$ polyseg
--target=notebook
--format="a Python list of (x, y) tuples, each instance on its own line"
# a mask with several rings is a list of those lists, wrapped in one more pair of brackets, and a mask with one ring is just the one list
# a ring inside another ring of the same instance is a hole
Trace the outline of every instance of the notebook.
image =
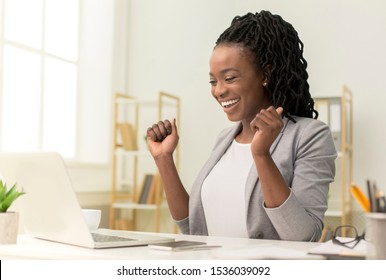
[[(100, 229), (95, 232), (90, 232), (83, 215), (64, 161), (60, 154), (53, 152), (40, 152), (36, 153), (0, 153), (0, 176), (7, 184), (7, 186), (11, 186), (15, 183), (27, 193), (20, 197), (17, 202), (19, 207), (20, 217), (24, 231), (28, 234), (36, 238), (74, 245), (91, 248), (107, 248), (146, 245), (156, 243), (173, 241), (174, 239), (150, 234), (120, 230)], [(94, 241), (93, 235), (109, 235), (118, 240), (114, 240)]]

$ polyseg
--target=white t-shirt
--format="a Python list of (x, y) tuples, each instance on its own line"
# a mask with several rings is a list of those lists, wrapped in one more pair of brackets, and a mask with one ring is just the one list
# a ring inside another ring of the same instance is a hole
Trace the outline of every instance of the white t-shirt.
[(247, 176), (253, 163), (253, 159), (250, 149), (250, 144), (239, 144), (234, 139), (229, 148), (212, 170), (203, 183), (201, 194), (202, 201), (209, 235), (216, 236), (243, 237), (248, 237), (246, 221), (246, 210), (245, 187)]

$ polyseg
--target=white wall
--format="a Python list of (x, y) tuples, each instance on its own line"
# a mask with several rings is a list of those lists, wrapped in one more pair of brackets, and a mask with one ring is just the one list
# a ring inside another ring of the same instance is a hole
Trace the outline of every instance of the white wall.
[(111, 146), (110, 142), (111, 126), (111, 91), (113, 76), (113, 65), (111, 61), (113, 60), (114, 34), (113, 30), (114, 26), (114, 2), (107, 2), (103, 0), (82, 0), (81, 11), (83, 15), (80, 23), (81, 35), (79, 45), (79, 80), (78, 117), (77, 121), (78, 133), (78, 149), (77, 154), (78, 160), (85, 162), (89, 162), (106, 164), (106, 159), (110, 159)]
[(280, 14), (285, 19), (293, 24), (305, 45), (305, 56), (309, 64), (310, 83), (312, 94), (316, 96), (331, 95), (340, 95), (342, 84), (347, 84), (354, 94), (354, 180), (363, 187), (367, 178), (374, 179), (386, 192), (386, 153), (383, 146), (386, 141), (386, 135), (383, 131), (386, 114), (383, 108), (386, 98), (385, 70), (386, 60), (386, 2), (381, 0), (358, 1), (328, 0), (324, 1), (294, 0), (290, 1), (252, 0), (131, 0), (128, 5), (129, 13), (128, 25), (129, 29), (127, 81), (116, 86), (135, 96), (155, 97), (159, 89), (181, 96), (182, 102), (182, 119), (180, 125), (181, 163), (181, 175), (188, 188), (202, 164), (206, 160), (218, 131), (229, 124), (222, 111), (211, 96), (208, 81), (208, 60), (217, 37), (229, 24), (233, 16), (264, 9)]

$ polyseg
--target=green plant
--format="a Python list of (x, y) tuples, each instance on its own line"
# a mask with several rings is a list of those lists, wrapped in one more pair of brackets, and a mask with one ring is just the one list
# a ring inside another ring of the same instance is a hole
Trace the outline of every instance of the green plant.
[(15, 183), (10, 189), (7, 188), (6, 183), (1, 180), (0, 181), (0, 212), (7, 212), (8, 209), (17, 198), (26, 193), (23, 191), (18, 191)]

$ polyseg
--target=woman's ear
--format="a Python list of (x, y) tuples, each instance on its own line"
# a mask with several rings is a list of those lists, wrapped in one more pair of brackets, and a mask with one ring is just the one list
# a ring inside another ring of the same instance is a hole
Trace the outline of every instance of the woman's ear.
[(272, 68), (272, 66), (273, 65), (269, 64), (265, 66), (263, 70), (263, 84), (264, 86), (268, 85), (268, 84), (270, 80)]

